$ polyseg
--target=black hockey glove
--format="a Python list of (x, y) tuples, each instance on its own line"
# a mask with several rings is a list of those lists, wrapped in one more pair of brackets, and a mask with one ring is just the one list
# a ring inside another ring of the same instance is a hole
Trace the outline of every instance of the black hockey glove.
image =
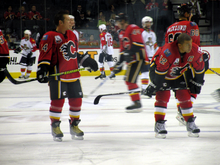
[(114, 73), (116, 74), (122, 71), (123, 63), (124, 62), (117, 62), (114, 67), (113, 70)]
[(210, 58), (208, 53), (203, 53), (203, 60), (205, 64), (205, 71), (207, 71), (209, 67), (209, 58)]
[(96, 61), (90, 57), (88, 53), (87, 52), (83, 55), (82, 56), (81, 54), (82, 58), (80, 61), (80, 65), (84, 67), (90, 67), (93, 71), (97, 71), (98, 69), (98, 65)]
[(191, 79), (189, 83), (190, 92), (194, 94), (199, 94), (201, 90), (201, 88), (204, 82), (204, 80), (201, 82), (197, 82)]
[(17, 54), (21, 52), (21, 48), (19, 47), (15, 49), (14, 52), (15, 53)]
[(151, 82), (145, 90), (143, 94), (148, 96), (151, 97), (153, 97), (151, 96), (156, 94), (156, 85)]
[(1, 58), (0, 63), (0, 83), (5, 79), (5, 75), (4, 71), (6, 68), (6, 66), (9, 62), (9, 58), (5, 57), (7, 58)]
[(47, 76), (48, 72), (48, 65), (42, 64), (43, 65), (39, 65), (37, 71), (37, 78), (38, 82), (43, 83), (47, 83), (48, 81), (48, 74)]
[(27, 58), (31, 58), (31, 57), (33, 53), (31, 52), (27, 54)]

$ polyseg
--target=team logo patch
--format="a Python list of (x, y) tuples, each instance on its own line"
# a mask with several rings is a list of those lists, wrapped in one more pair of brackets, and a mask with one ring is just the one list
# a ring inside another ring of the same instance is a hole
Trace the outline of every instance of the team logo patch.
[(167, 59), (165, 58), (163, 58), (162, 54), (159, 60), (159, 64), (160, 62), (163, 66), (167, 61)]
[(181, 67), (179, 66), (171, 68), (171, 71), (170, 75), (173, 76), (177, 76), (182, 75), (186, 70), (187, 72), (187, 70), (189, 66), (188, 62), (185, 66)]
[(195, 56), (189, 56), (187, 60), (187, 61), (192, 62), (194, 57)]
[(197, 24), (194, 22), (190, 22), (191, 27), (192, 26), (196, 26)]
[(44, 35), (42, 39), (43, 40), (47, 40), (48, 36), (49, 35)]
[(70, 41), (67, 43), (65, 43), (61, 45), (60, 50), (62, 53), (65, 60), (70, 61), (68, 60), (73, 59), (77, 58), (77, 56), (75, 52), (76, 52), (76, 47), (74, 43), (72, 42), (74, 41)]
[(62, 40), (60, 36), (58, 35), (56, 36), (55, 37), (55, 42), (59, 44), (60, 42), (61, 44)]
[(169, 57), (171, 54), (170, 50), (168, 49), (167, 48), (164, 52), (164, 54), (167, 56), (165, 57)]

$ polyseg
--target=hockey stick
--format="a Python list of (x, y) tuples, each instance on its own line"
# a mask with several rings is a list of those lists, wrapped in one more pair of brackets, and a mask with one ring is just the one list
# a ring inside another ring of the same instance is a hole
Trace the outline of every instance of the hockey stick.
[(94, 104), (97, 105), (98, 104), (101, 97), (106, 96), (117, 95), (128, 94), (135, 93), (139, 93), (142, 91), (137, 91), (133, 92), (126, 92), (114, 93), (108, 94), (98, 95), (94, 100)]
[[(18, 81), (13, 78), (10, 74), (6, 68), (4, 71), (4, 72), (7, 77), (12, 83), (18, 85), (16, 84), (21, 84), (29, 82), (36, 81), (37, 79), (38, 78), (23, 80), (25, 81)], [(85, 68), (79, 68), (81, 69), (77, 69), (63, 72), (59, 73), (57, 73), (49, 75), (50, 76), (57, 76), (64, 75), (80, 71), (85, 70)]]
[(220, 75), (218, 72), (217, 72), (210, 68), (209, 69), (209, 70), (218, 75), (219, 77)]
[(92, 94), (99, 88), (108, 80), (115, 74), (113, 73), (112, 73), (104, 79), (95, 89), (91, 91), (89, 95), (87, 97)]

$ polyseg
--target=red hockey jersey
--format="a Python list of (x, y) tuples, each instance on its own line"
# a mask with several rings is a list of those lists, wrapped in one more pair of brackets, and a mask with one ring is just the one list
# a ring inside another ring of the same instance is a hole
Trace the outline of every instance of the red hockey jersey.
[(192, 44), (192, 49), (190, 53), (187, 53), (182, 56), (180, 55), (177, 44), (177, 40), (175, 42), (167, 44), (166, 44), (162, 47), (159, 48), (152, 59), (155, 63), (156, 64), (156, 68), (155, 73), (161, 75), (166, 75), (165, 79), (170, 80), (174, 80), (179, 78), (184, 72), (187, 68), (191, 66), (195, 69), (195, 73), (197, 74), (201, 74), (205, 71), (204, 68), (204, 62), (202, 56), (202, 52), (197, 44), (193, 43)]
[(2, 32), (0, 29), (0, 58), (6, 57), (9, 58), (9, 50), (7, 41), (4, 37)]
[(193, 42), (200, 46), (200, 35), (198, 26), (195, 22), (187, 21), (179, 21), (181, 22), (177, 22), (168, 27), (167, 31), (165, 35), (165, 43), (170, 43), (175, 41), (179, 35), (179, 34), (183, 33), (186, 33), (191, 36)]
[[(78, 69), (78, 65), (76, 52), (78, 51), (78, 44), (76, 35), (71, 31), (67, 30), (65, 35), (62, 34), (54, 31), (50, 31), (44, 34), (41, 40), (40, 45), (40, 53), (38, 62), (38, 66), (42, 64), (46, 64), (51, 66), (50, 74), (51, 73), (58, 73), (76, 69)], [(60, 80), (64, 82), (72, 82), (79, 78), (80, 77), (80, 73), (78, 72), (77, 72), (65, 75), (58, 76), (60, 77), (55, 77), (56, 80)]]

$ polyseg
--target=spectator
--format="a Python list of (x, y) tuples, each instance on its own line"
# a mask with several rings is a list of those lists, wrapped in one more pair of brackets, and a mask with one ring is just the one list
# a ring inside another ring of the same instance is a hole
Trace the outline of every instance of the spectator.
[(34, 4), (31, 8), (31, 12), (30, 10), (28, 14), (29, 15), (29, 19), (34, 20), (38, 20), (42, 19), (42, 18), (41, 14), (37, 11), (36, 12), (36, 7)]
[(78, 21), (76, 21), (77, 28), (88, 28), (88, 24), (89, 20), (86, 19), (84, 15), (84, 12), (81, 12), (80, 15), (80, 17)]
[(95, 28), (96, 23), (95, 22), (94, 16), (92, 15), (90, 10), (87, 10), (86, 13), (85, 17), (88, 22), (87, 21), (88, 27), (89, 28)]
[(217, 40), (217, 44), (220, 45), (220, 34), (219, 32)]
[(201, 18), (201, 14), (202, 14), (200, 9), (200, 5), (198, 1), (196, 0), (190, 0), (189, 3), (190, 4), (192, 5), (192, 11), (193, 17), (192, 15), (191, 21), (196, 22), (199, 27), (199, 19)]
[(94, 39), (94, 35), (92, 34), (91, 34), (87, 43), (87, 45), (91, 47), (94, 46), (99, 46), (99, 41)]
[(87, 38), (84, 38), (83, 32), (80, 31), (79, 36), (79, 45), (86, 45), (87, 40), (85, 39)]
[(75, 20), (77, 24), (79, 19), (80, 21), (80, 14), (82, 11), (82, 6), (80, 5), (78, 5), (76, 10), (73, 15), (75, 16)]
[(4, 12), (4, 24), (6, 30), (8, 27), (11, 32), (12, 30), (12, 23), (15, 17), (15, 14), (12, 10), (12, 6), (8, 6), (8, 10)]
[(28, 15), (25, 11), (25, 7), (23, 6), (21, 6), (19, 10), (19, 11), (16, 16), (18, 19), (22, 19), (24, 21), (29, 18)]
[(155, 23), (156, 24), (157, 24), (157, 20), (158, 18), (157, 19), (158, 15), (158, 8), (159, 4), (156, 2), (154, 1), (156, 0), (150, 0), (152, 1), (148, 3), (145, 8), (148, 16), (152, 17)]
[(99, 20), (98, 23), (97, 27), (100, 27), (98, 26), (102, 24), (106, 25), (106, 23), (105, 16), (103, 15), (101, 15)]
[(107, 20), (111, 19), (111, 15), (114, 14), (116, 15), (115, 9), (114, 5), (110, 5), (109, 10), (107, 16)]
[(148, 11), (147, 12), (154, 10), (156, 8), (158, 8), (158, 3), (154, 1), (156, 0), (151, 0), (151, 2), (147, 3), (146, 7), (144, 8)]
[(167, 27), (172, 23), (172, 18), (171, 16), (173, 15), (172, 12), (173, 14), (172, 9), (172, 5), (170, 1), (168, 0), (164, 0), (160, 3), (159, 4), (159, 23), (160, 27), (159, 25), (160, 31), (161, 29), (164, 33), (165, 32)]

